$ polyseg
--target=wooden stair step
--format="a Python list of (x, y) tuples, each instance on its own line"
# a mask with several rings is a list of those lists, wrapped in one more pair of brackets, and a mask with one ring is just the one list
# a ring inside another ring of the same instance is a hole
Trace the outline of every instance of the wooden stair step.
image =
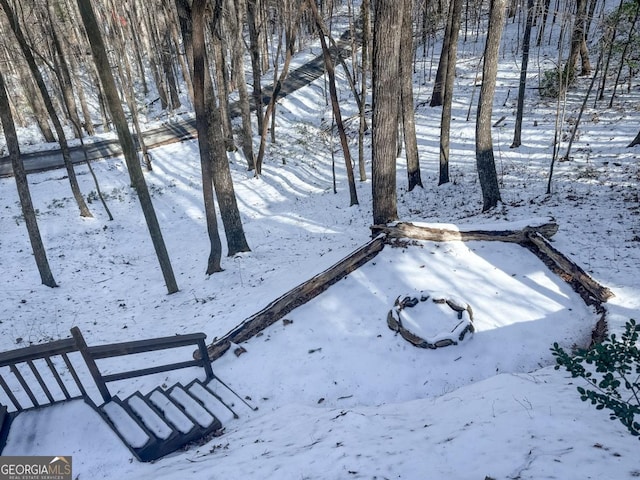
[(208, 389), (203, 383), (198, 380), (196, 380), (186, 387), (191, 395), (197, 399), (204, 407), (214, 415), (224, 424), (228, 421), (238, 418), (237, 414), (221, 400), (221, 398)]
[(101, 409), (111, 423), (127, 445), (134, 449), (140, 449), (149, 443), (152, 439), (151, 435), (131, 416), (115, 396), (111, 401), (103, 405)]
[(204, 384), (206, 388), (222, 401), (227, 406), (236, 412), (239, 411), (253, 412), (255, 410), (233, 392), (227, 384), (217, 377), (215, 377)]
[(184, 389), (181, 385), (177, 384), (169, 390), (170, 397), (193, 419), (197, 422), (200, 427), (207, 429), (211, 427), (214, 422), (218, 420), (201, 404)]
[(158, 438), (162, 440), (166, 440), (172, 435), (178, 433), (175, 429), (165, 421), (153, 406), (149, 404), (149, 403), (138, 391), (127, 399), (127, 403), (130, 408), (138, 417), (143, 424)]
[(160, 389), (154, 389), (147, 397), (152, 403), (173, 426), (180, 432), (184, 434), (187, 434), (193, 430), (196, 426), (193, 420), (186, 414)]

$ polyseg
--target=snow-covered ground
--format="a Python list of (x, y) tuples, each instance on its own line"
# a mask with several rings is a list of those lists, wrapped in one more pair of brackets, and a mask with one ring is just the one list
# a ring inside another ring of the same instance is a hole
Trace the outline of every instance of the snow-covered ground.
[[(549, 347), (556, 341), (566, 348), (586, 345), (597, 317), (569, 287), (523, 247), (490, 242), (450, 243), (421, 242), (402, 248), (387, 247), (376, 258), (242, 346), (248, 351), (238, 357), (230, 351), (212, 365), (218, 376), (260, 408), (226, 424), (224, 436), (150, 464), (140, 464), (90, 408), (79, 401), (16, 418), (4, 455), (73, 455), (74, 478), (249, 478), (253, 479), (436, 478), (459, 479), (638, 478), (637, 442), (622, 425), (578, 399), (577, 381), (554, 369)], [(79, 326), (90, 345), (201, 331), (211, 339), (219, 337), (293, 287), (330, 266), (370, 239), (371, 182), (358, 182), (359, 206), (351, 207), (338, 139), (329, 135), (330, 109), (326, 104), (322, 79), (279, 103), (276, 144), (269, 145), (262, 178), (247, 172), (240, 154), (230, 154), (237, 196), (251, 252), (223, 259), (225, 271), (206, 278), (204, 274), (208, 250), (201, 195), (197, 143), (190, 141), (153, 150), (154, 170), (146, 174), (181, 292), (168, 296), (136, 197), (130, 187), (123, 158), (93, 164), (116, 220), (109, 222), (98, 201), (91, 203), (94, 219), (79, 218), (62, 170), (29, 176), (40, 227), (58, 289), (40, 286), (12, 178), (0, 180), (1, 351), (68, 337), (71, 326)], [(559, 225), (553, 244), (616, 294), (606, 305), (610, 329), (617, 332), (628, 318), (640, 318), (640, 202), (637, 185), (640, 177), (637, 149), (626, 148), (640, 125), (637, 85), (629, 92), (621, 91), (613, 110), (589, 102), (570, 161), (556, 164), (552, 195), (545, 195), (555, 121), (555, 103), (540, 100), (534, 88), (528, 91), (522, 147), (511, 150), (519, 62), (513, 39), (518, 25), (508, 23), (493, 118), (507, 117), (492, 132), (504, 204), (484, 215), (475, 167), (474, 136), (472, 89), (482, 44), (473, 38), (461, 44), (452, 129), (451, 184), (437, 187), (439, 110), (421, 104), (416, 111), (424, 188), (407, 193), (403, 158), (398, 159), (399, 208), (401, 220), (492, 227), (552, 216)], [(476, 334), (459, 345), (435, 350), (416, 349), (388, 328), (385, 319), (397, 296), (420, 291), (446, 293), (472, 305)], [(431, 87), (428, 60), (416, 73), (416, 102), (427, 101)], [(114, 393), (151, 389), (159, 383), (155, 376), (116, 386)], [(580, 95), (570, 96), (563, 131), (568, 131), (580, 105)], [(86, 196), (95, 188), (85, 166), (76, 169)], [(536, 86), (544, 55), (532, 56), (530, 86)], [(168, 373), (161, 380), (168, 384), (194, 376), (193, 370)], [(332, 192), (331, 148), (335, 150), (338, 194)], [(346, 118), (354, 112), (347, 87), (342, 88)]]

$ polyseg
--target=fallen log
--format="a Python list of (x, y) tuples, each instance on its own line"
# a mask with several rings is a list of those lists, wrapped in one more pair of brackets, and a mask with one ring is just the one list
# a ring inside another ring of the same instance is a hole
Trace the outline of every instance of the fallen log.
[(462, 230), (445, 228), (426, 225), (418, 225), (411, 223), (398, 223), (391, 225), (375, 225), (371, 227), (373, 235), (385, 234), (387, 238), (408, 238), (420, 240), (435, 241), (500, 241), (518, 243), (526, 242), (528, 233), (537, 232), (548, 238), (554, 235), (558, 230), (558, 225), (554, 222), (548, 221), (537, 225), (527, 225), (520, 229), (490, 230)]
[[(227, 351), (232, 343), (241, 343), (251, 338), (289, 313), (296, 308), (308, 302), (353, 271), (377, 255), (383, 248), (385, 244), (384, 236), (378, 236), (339, 262), (307, 281), (299, 285), (272, 302), (265, 308), (248, 318), (222, 337), (213, 341), (207, 348), (211, 361), (217, 359)], [(199, 350), (196, 350), (193, 355), (195, 359), (199, 359)]]
[(537, 232), (527, 232), (527, 242), (522, 243), (525, 247), (528, 242), (534, 246), (536, 250), (532, 250), (536, 255), (544, 261), (549, 260), (560, 270), (561, 276), (569, 283), (576, 282), (581, 286), (599, 302), (605, 302), (609, 299), (615, 296), (611, 290), (600, 284), (588, 274), (578, 265), (572, 261), (552, 246), (544, 236)]

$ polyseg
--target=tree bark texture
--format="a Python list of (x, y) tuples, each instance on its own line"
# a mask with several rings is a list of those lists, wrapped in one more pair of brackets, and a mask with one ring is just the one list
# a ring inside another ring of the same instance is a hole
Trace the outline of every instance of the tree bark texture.
[(193, 58), (193, 71), (194, 105), (196, 116), (196, 123), (201, 164), (202, 186), (206, 221), (210, 247), (206, 271), (207, 276), (222, 270), (221, 265), (222, 247), (218, 229), (215, 207), (215, 197), (213, 187), (213, 174), (209, 139), (210, 123), (210, 113), (211, 103), (205, 92), (213, 90), (205, 88), (207, 83), (206, 77), (209, 73), (207, 66), (204, 33), (204, 21), (206, 0), (194, 0), (192, 8), (190, 25), (192, 29), (186, 36), (190, 38)]
[(399, 71), (400, 30), (402, 23), (402, 5), (392, 0), (376, 0), (374, 10), (373, 62), (372, 67), (373, 93), (372, 152), (372, 178), (373, 220), (374, 224), (384, 224), (397, 220), (396, 167), (396, 159), (398, 136), (398, 99), (400, 94), (398, 81)]
[(449, 5), (449, 10), (441, 52), (435, 79), (433, 91), (430, 103), (431, 107), (442, 105), (445, 85), (445, 80), (447, 68), (448, 54), (451, 47), (452, 20), (454, 1), (452, 0)]
[[(571, 40), (571, 44), (569, 56), (564, 71), (564, 75), (562, 83), (567, 85), (571, 83), (575, 74), (575, 68), (577, 61), (578, 55), (582, 55), (582, 68), (581, 75), (590, 75), (590, 67), (586, 53), (582, 53), (583, 43), (586, 52), (585, 31), (587, 8), (587, 0), (576, 0), (576, 9), (575, 20)], [(587, 60), (585, 65), (585, 56)]]
[(494, 156), (491, 130), (492, 124), (491, 120), (495, 90), (498, 62), (498, 57), (505, 17), (506, 0), (491, 0), (489, 22), (486, 43), (484, 52), (483, 77), (478, 106), (476, 126), (476, 161), (483, 200), (483, 212), (496, 207), (501, 200)]
[(412, 0), (404, 0), (401, 35), (400, 60), (401, 101), (402, 121), (404, 138), (405, 152), (407, 163), (408, 190), (412, 191), (416, 186), (422, 187), (418, 147), (417, 143), (415, 123), (413, 85), (413, 66), (414, 48), (413, 41)]
[(254, 170), (255, 166), (255, 162), (253, 146), (253, 131), (251, 123), (251, 114), (248, 89), (246, 85), (244, 63), (244, 50), (243, 25), (244, 9), (243, 2), (237, 2), (234, 0), (227, 0), (227, 9), (231, 13), (232, 47), (232, 67), (234, 79), (238, 90), (240, 111), (242, 122), (241, 148), (247, 162), (247, 166), (248, 170)]
[(527, 15), (523, 39), (521, 72), (520, 73), (519, 86), (517, 102), (516, 118), (514, 132), (514, 138), (510, 148), (516, 148), (521, 146), (521, 136), (524, 104), (524, 100), (526, 92), (526, 84), (530, 46), (530, 40), (533, 21), (534, 7), (534, 0), (527, 0)]
[(442, 114), (441, 119), (440, 152), (439, 161), (439, 181), (438, 186), (449, 182), (450, 127), (452, 118), (452, 108), (458, 41), (462, 9), (462, 0), (452, 0), (452, 7), (450, 11), (451, 18), (449, 19), (451, 31), (450, 36), (450, 45), (446, 55), (447, 57), (445, 63), (446, 67)]

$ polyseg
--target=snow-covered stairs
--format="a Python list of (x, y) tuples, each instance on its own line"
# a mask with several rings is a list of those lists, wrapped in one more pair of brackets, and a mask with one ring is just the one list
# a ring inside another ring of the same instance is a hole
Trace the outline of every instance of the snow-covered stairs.
[[(197, 379), (185, 386), (178, 383), (167, 389), (157, 388), (145, 395), (138, 392), (123, 400), (116, 396), (98, 408), (100, 414), (139, 460), (147, 462), (160, 458), (181, 448), (190, 443), (221, 434), (223, 424), (239, 416), (236, 412), (234, 402), (239, 398), (229, 390), (216, 377), (205, 384)], [(246, 403), (240, 402), (244, 409), (251, 410)]]

